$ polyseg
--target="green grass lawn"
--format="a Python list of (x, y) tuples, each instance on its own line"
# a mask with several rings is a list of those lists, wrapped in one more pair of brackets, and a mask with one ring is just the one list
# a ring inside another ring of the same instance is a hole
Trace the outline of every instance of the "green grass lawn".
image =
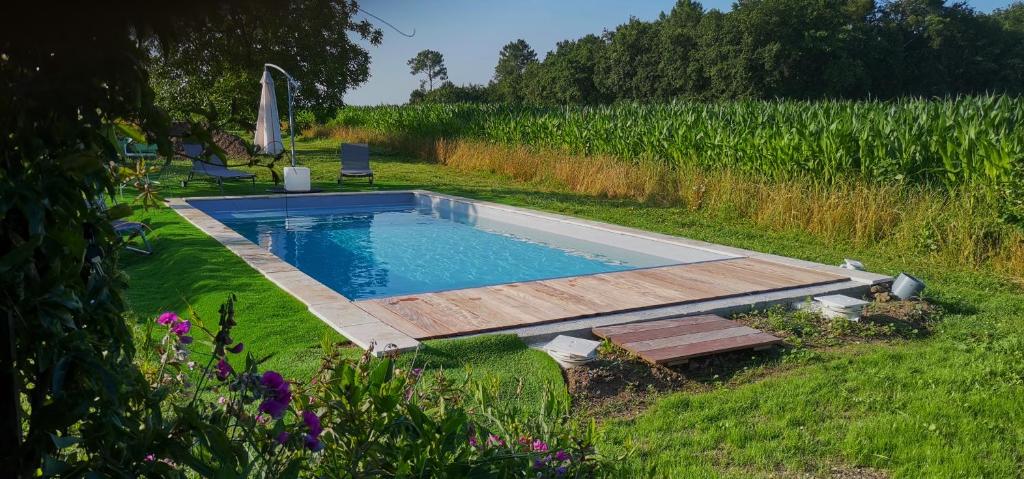
[[(636, 447), (629, 464), (639, 476), (652, 470), (662, 477), (827, 475), (831, 468), (872, 467), (900, 477), (1019, 477), (1024, 465), (1024, 294), (1020, 287), (986, 271), (967, 271), (934, 266), (925, 255), (831, 243), (797, 233), (768, 233), (745, 222), (685, 209), (587, 197), (564, 192), (555, 185), (519, 183), (485, 173), (467, 173), (374, 151), (375, 189), (419, 188), (555, 212), (832, 264), (848, 256), (862, 260), (870, 270), (892, 274), (906, 269), (929, 283), (928, 296), (947, 312), (937, 330), (929, 339), (845, 348), (833, 352), (780, 359), (797, 363), (765, 378), (726, 381), (712, 392), (671, 394), (659, 399), (651, 409), (630, 420), (614, 419), (603, 422), (603, 448)], [(230, 291), (239, 295), (237, 338), (259, 353), (275, 353), (269, 364), (293, 377), (306, 377), (316, 366), (322, 337), (333, 334), (299, 303), (168, 209), (139, 211), (136, 218), (151, 224), (157, 253), (151, 257), (125, 256), (131, 308), (143, 319), (169, 308), (182, 311), (190, 303), (206, 321), (216, 321), (216, 308)], [(507, 400), (536, 401), (544, 384), (562, 380), (556, 365), (543, 354), (526, 348), (515, 337), (430, 342), (418, 358), (436, 369), (472, 368), (474, 374), (502, 377)], [(316, 186), (335, 191), (335, 143), (300, 142), (300, 162), (312, 168)], [(185, 190), (175, 184), (178, 171), (161, 177), (163, 196), (193, 196), (219, 194), (215, 186), (194, 182)], [(225, 194), (250, 194), (249, 184), (227, 185)], [(347, 180), (345, 190), (366, 189), (364, 180)], [(269, 176), (262, 171), (257, 193), (269, 187)], [(513, 389), (519, 377), (524, 381), (522, 396), (515, 396)]]

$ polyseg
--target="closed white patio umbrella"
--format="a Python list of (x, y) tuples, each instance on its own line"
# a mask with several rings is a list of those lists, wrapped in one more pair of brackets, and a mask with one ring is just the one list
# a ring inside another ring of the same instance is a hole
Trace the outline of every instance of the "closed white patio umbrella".
[(295, 127), (293, 111), (294, 87), (298, 85), (290, 75), (278, 66), (266, 63), (261, 81), (262, 89), (254, 142), (263, 152), (272, 155), (280, 154), (284, 149), (281, 139), (280, 123), (273, 82), (269, 69), (273, 68), (285, 75), (287, 88), (289, 129), (291, 144), (291, 166), (284, 168), (285, 190), (291, 192), (307, 192), (311, 190), (309, 169), (296, 166), (295, 147)]
[(275, 156), (283, 152), (284, 146), (282, 142), (279, 116), (274, 85), (269, 70), (265, 69), (261, 80), (262, 88), (254, 140), (254, 144), (264, 153)]

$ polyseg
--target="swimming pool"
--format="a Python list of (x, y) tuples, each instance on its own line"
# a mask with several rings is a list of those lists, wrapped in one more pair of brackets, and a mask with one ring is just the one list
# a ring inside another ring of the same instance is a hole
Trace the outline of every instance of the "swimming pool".
[(492, 210), (431, 195), (404, 193), (330, 195), (287, 198), (190, 199), (189, 203), (316, 280), (352, 300), (441, 291), (648, 268), (728, 258), (729, 255), (675, 245), (669, 247), (638, 238), (615, 238), (615, 233), (560, 223), (545, 217), (512, 214), (499, 208)]

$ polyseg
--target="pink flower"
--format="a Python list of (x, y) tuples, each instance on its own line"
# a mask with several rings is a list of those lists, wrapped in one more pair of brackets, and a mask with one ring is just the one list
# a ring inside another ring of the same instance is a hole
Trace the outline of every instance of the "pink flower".
[(190, 322), (186, 320), (182, 320), (175, 323), (170, 327), (170, 331), (180, 337), (188, 334), (190, 330)]
[(176, 313), (170, 311), (166, 311), (159, 316), (156, 321), (158, 324), (166, 326), (178, 321), (180, 319)]
[(531, 445), (531, 449), (536, 452), (544, 452), (548, 451), (548, 445), (540, 439), (535, 439)]
[(469, 445), (472, 447), (476, 447), (478, 446), (478, 442), (476, 437), (474, 436), (469, 436), (468, 441)]
[(257, 414), (255, 418), (256, 422), (260, 425), (264, 425), (268, 423), (269, 421), (269, 417), (262, 414)]
[(217, 401), (219, 403), (217, 404), (223, 405), (227, 403), (227, 398), (223, 396), (220, 396)]
[(491, 445), (499, 445), (503, 446), (505, 445), (505, 441), (501, 439), (501, 438), (494, 434), (489, 434), (487, 442)]
[(155, 456), (156, 455), (152, 453), (145, 455), (144, 460), (146, 462), (154, 462), (156, 458)]

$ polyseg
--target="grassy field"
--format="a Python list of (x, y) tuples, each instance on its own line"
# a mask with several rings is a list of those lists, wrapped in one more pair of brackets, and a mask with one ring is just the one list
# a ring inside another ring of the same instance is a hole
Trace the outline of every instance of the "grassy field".
[[(946, 311), (938, 330), (928, 339), (784, 355), (778, 360), (790, 366), (765, 377), (757, 375), (726, 377), (711, 392), (668, 394), (636, 418), (602, 420), (603, 448), (636, 447), (628, 465), (636, 475), (717, 477), (828, 475), (835, 467), (854, 475), (861, 466), (878, 469), (897, 477), (1019, 477), (1024, 466), (1024, 292), (1019, 285), (986, 268), (959, 267), (889, 245), (813, 236), (794, 228), (775, 230), (761, 227), (756, 221), (715, 211), (621, 199), (606, 199), (571, 191), (560, 182), (542, 178), (518, 180), (492, 173), (464, 170), (373, 151), (380, 189), (418, 188), (539, 209), (815, 261), (837, 263), (844, 257), (859, 258), (874, 272), (911, 272), (928, 282), (928, 296)], [(314, 367), (321, 337), (331, 333), (297, 303), (166, 208), (136, 215), (154, 226), (156, 256), (127, 258), (130, 304), (141, 318), (191, 302), (205, 319), (214, 319), (215, 308), (229, 290), (239, 294), (241, 324), (237, 335), (255, 351), (276, 353), (270, 364), (300, 378)], [(542, 354), (527, 350), (515, 338), (501, 337), (490, 340), (432, 342), (422, 358), (447, 369), (471, 366), (476, 374), (500, 376), (505, 382), (507, 400), (533, 401), (545, 382), (560, 379), (556, 366)], [(303, 141), (300, 161), (313, 168), (314, 180), (324, 189), (334, 189), (336, 142)], [(163, 181), (164, 196), (215, 194), (216, 188), (196, 182), (182, 191), (169, 175)], [(249, 194), (249, 185), (229, 185), (227, 194)], [(518, 397), (511, 390), (521, 377), (525, 393)], [(364, 188), (363, 182), (351, 181), (345, 190)], [(264, 175), (257, 192), (267, 187)]]

